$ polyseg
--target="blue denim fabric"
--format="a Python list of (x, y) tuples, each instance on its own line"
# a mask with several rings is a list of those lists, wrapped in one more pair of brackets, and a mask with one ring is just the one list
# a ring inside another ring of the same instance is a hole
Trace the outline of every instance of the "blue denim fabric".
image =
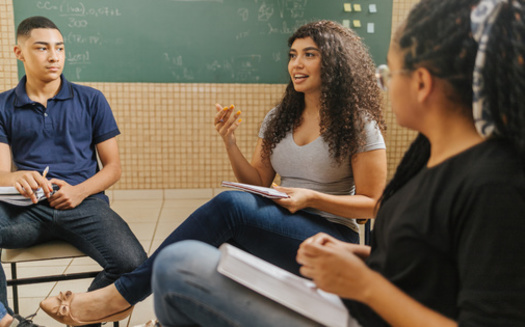
[[(93, 290), (109, 285), (124, 273), (131, 271), (141, 264), (147, 257), (145, 252), (125, 221), (117, 214), (111, 210), (107, 202), (97, 197), (90, 196), (74, 209), (66, 210), (57, 210), (50, 207), (47, 201), (26, 207), (21, 207), (0, 203), (0, 248), (21, 248), (30, 246), (53, 239), (61, 239), (72, 244), (99, 263), (104, 269), (94, 280), (88, 290)], [(3, 271), (0, 267), (0, 301), (7, 307), (6, 286), (6, 279)]]
[(359, 243), (359, 235), (351, 229), (339, 224), (332, 223), (319, 216), (302, 211), (292, 214), (272, 201), (257, 195), (239, 191), (227, 191), (220, 194), (199, 208), (191, 215), (174, 231), (167, 238), (151, 256), (137, 269), (120, 277), (115, 283), (116, 288), (132, 306), (152, 293), (151, 286), (152, 266), (159, 252), (168, 245), (184, 240), (198, 240), (216, 247), (225, 242), (231, 243), (259, 257), (295, 274), (299, 274), (299, 265), (295, 262), (296, 253), (301, 242), (307, 238), (319, 232), (324, 232), (344, 241), (355, 243)]
[(8, 313), (5, 306), (0, 301), (0, 320), (4, 318), (7, 314)]
[(217, 266), (220, 256), (220, 251), (212, 246), (196, 241), (184, 241), (166, 247), (160, 254), (154, 264), (152, 283), (154, 292), (154, 305), (157, 318), (164, 327), (179, 326), (197, 326), (232, 327), (248, 326), (253, 327), (282, 326), (293, 327), (320, 326), (319, 324), (241, 285), (217, 272)]

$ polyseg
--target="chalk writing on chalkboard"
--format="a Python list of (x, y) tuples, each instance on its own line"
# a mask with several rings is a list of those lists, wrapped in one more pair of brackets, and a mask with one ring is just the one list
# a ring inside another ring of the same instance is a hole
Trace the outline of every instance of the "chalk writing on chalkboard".
[[(378, 12), (372, 14), (364, 10), (349, 17), (344, 11), (340, 1), (326, 0), (99, 0), (13, 0), (16, 26), (24, 18), (35, 15), (43, 15), (53, 20), (60, 29), (64, 37), (67, 61), (65, 75), (73, 81), (223, 83), (286, 83), (289, 79), (286, 68), (287, 52), (287, 39), (298, 27), (312, 20), (328, 19), (340, 22), (351, 19), (374, 24), (374, 34), (358, 30), (371, 50), (373, 57), (382, 61), (386, 56), (390, 37), (392, 0), (374, 0)], [(23, 65), (19, 64), (19, 75), (24, 74)]]

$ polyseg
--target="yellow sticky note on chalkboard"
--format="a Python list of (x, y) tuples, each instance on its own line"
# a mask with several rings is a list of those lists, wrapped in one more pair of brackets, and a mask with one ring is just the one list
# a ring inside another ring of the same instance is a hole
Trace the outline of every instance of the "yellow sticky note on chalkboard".
[(354, 11), (359, 12), (361, 12), (362, 8), (361, 10), (361, 5), (359, 4), (354, 4), (353, 7)]
[(361, 21), (359, 20), (353, 20), (353, 27), (361, 27)]
[(352, 12), (352, 5), (349, 3), (344, 3), (344, 11), (347, 12)]

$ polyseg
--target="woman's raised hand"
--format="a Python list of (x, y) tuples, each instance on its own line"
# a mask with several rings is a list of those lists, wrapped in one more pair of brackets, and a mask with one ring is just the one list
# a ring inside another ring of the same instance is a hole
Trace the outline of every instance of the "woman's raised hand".
[(241, 114), (241, 110), (234, 112), (235, 108), (234, 105), (227, 107), (223, 107), (219, 104), (216, 104), (216, 108), (217, 112), (214, 121), (214, 126), (217, 131), (221, 136), (227, 147), (236, 143), (234, 132), (243, 120), (239, 118)]

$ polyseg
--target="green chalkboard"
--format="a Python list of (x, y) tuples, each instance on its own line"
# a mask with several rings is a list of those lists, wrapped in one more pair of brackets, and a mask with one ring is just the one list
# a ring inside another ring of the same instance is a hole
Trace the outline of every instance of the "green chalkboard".
[[(318, 19), (328, 19), (352, 25), (357, 19), (362, 25), (355, 28), (370, 48), (374, 59), (379, 63), (384, 63), (391, 35), (392, 0), (150, 0), (13, 0), (15, 26), (25, 18), (36, 15), (46, 16), (55, 22), (64, 36), (67, 60), (65, 74), (71, 81), (98, 82), (240, 83), (286, 83), (288, 79), (286, 67), (288, 49), (286, 41), (296, 28), (307, 22)], [(352, 12), (344, 11), (344, 3), (352, 4)], [(20, 76), (24, 74), (23, 67), (19, 65)], [(361, 11), (357, 11), (355, 5), (361, 5)]]

